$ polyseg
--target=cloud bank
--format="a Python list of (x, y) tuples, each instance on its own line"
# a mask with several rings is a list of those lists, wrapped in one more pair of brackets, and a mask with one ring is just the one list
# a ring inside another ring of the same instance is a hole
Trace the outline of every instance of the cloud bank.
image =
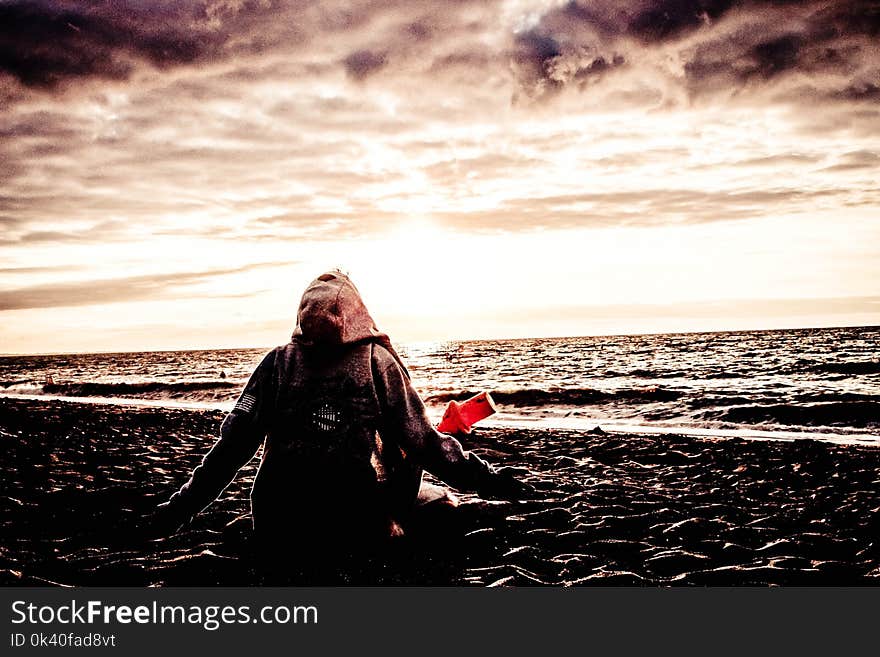
[[(395, 227), (424, 221), (457, 235), (522, 235), (549, 231), (642, 230), (651, 237), (668, 227), (703, 231), (733, 223), (749, 225), (755, 243), (785, 251), (779, 227), (828, 216), (827, 232), (811, 229), (803, 239), (834, 250), (840, 263), (862, 263), (868, 281), (878, 277), (872, 249), (835, 239), (844, 232), (868, 236), (880, 199), (880, 2), (863, 0), (608, 0), (541, 2), (531, 0), (342, 2), (335, 0), (9, 0), (0, 4), (0, 239), (2, 309), (51, 308), (63, 296), (86, 303), (90, 294), (51, 271), (59, 263), (91, 272), (91, 281), (103, 281), (114, 267), (125, 269), (132, 285), (96, 284), (102, 299), (175, 297), (190, 288), (150, 278), (158, 267), (196, 277), (223, 268), (242, 269), (283, 254), (302, 261), (314, 246), (380, 239)], [(837, 271), (841, 296), (864, 284)], [(811, 280), (806, 254), (793, 279)]]

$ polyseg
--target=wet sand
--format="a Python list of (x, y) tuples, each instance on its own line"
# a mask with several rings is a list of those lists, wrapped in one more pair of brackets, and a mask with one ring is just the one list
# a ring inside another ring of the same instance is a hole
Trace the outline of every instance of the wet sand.
[(284, 575), (266, 570), (254, 551), (248, 515), (248, 494), (258, 462), (254, 459), (214, 504), (174, 537), (151, 540), (137, 536), (138, 518), (182, 484), (214, 440), (222, 418), (219, 412), (0, 399), (0, 585), (249, 585), (272, 584), (587, 585), (880, 585), (880, 448), (842, 446), (807, 440), (788, 442), (511, 429), (482, 430), (462, 442), (495, 464), (528, 468), (527, 480), (541, 492), (541, 499), (516, 503), (488, 503), (466, 494), (454, 513), (442, 508), (422, 517), (423, 528), (395, 541), (386, 552), (355, 562), (300, 565)]

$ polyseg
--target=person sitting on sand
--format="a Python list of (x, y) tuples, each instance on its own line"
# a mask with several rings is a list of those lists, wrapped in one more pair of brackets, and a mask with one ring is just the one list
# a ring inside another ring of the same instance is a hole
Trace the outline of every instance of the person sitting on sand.
[(261, 464), (250, 495), (254, 533), (272, 543), (296, 536), (320, 536), (329, 541), (356, 537), (380, 539), (402, 533), (413, 511), (423, 502), (455, 504), (450, 492), (422, 483), (423, 467), (453, 487), (493, 498), (514, 499), (528, 496), (533, 490), (504, 467), (497, 469), (464, 448), (454, 437), (438, 432), (432, 425), (407, 370), (386, 334), (379, 331), (350, 278), (336, 269), (313, 280), (303, 294), (291, 342), (270, 351), (259, 364), (220, 429), (220, 437), (185, 484), (161, 508), (156, 521), (177, 529), (211, 503), (265, 442)]

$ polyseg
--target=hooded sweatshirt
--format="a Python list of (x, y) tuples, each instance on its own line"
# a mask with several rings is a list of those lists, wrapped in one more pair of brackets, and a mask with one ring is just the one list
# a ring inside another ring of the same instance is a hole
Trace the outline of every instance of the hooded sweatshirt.
[(219, 439), (170, 502), (185, 518), (195, 514), (213, 501), (231, 481), (237, 472), (264, 445), (261, 464), (253, 485), (251, 501), (255, 531), (264, 535), (287, 535), (308, 528), (325, 533), (344, 534), (383, 533), (390, 519), (405, 521), (417, 498), (423, 467), (448, 484), (463, 490), (489, 489), (497, 472), (483, 460), (464, 450), (455, 438), (437, 431), (429, 421), (424, 406), (388, 336), (378, 330), (354, 285), (346, 275), (335, 271), (320, 276), (310, 284), (303, 295), (291, 341), (270, 351), (259, 364), (221, 428)]

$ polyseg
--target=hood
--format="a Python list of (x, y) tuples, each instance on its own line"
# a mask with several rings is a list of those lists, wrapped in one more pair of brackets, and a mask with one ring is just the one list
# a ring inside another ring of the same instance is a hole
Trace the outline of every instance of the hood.
[(375, 342), (385, 347), (394, 357), (408, 375), (406, 368), (393, 347), (388, 336), (378, 330), (357, 289), (347, 275), (337, 271), (331, 271), (323, 274), (310, 283), (303, 294), (297, 317), (297, 324), (291, 339), (309, 347), (338, 347), (366, 342)]

